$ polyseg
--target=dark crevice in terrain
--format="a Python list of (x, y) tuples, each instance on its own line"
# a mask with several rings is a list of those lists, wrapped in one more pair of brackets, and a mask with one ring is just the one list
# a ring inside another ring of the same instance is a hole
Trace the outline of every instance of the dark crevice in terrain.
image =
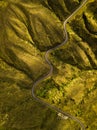
[[(72, 12), (78, 7), (79, 3), (78, 1), (73, 1), (69, 0), (68, 2), (65, 0), (64, 1), (65, 4), (66, 2), (66, 6), (69, 11)], [(72, 7), (72, 5), (73, 5), (73, 6)]]
[[(64, 41), (63, 30), (63, 21), (81, 4), (82, 0), (15, 0), (7, 0), (9, 1), (2, 0), (0, 3), (0, 116), (0, 130), (10, 129), (11, 130), (15, 129), (20, 130), (54, 130), (69, 129), (74, 130), (80, 128), (74, 122), (68, 119), (64, 121), (65, 120), (57, 120), (57, 114), (32, 100), (31, 93), (31, 88), (33, 84), (38, 78), (43, 76), (47, 74), (50, 68), (45, 62), (43, 58), (45, 51), (56, 46)], [(42, 82), (37, 90), (37, 95), (45, 100), (58, 106), (69, 113), (75, 115), (84, 122), (85, 125), (89, 127), (88, 130), (97, 130), (97, 124), (96, 126), (97, 118), (97, 95), (97, 40), (97, 0), (94, 0), (94, 2), (88, 1), (86, 5), (82, 8), (82, 12), (80, 11), (67, 23), (66, 27), (69, 35), (69, 39), (66, 45), (54, 51), (49, 57), (54, 67), (54, 72), (51, 78), (46, 80)]]
[(90, 24), (86, 16), (84, 15), (86, 14), (83, 14), (83, 18), (85, 25), (86, 29), (90, 32), (89, 33), (96, 35), (97, 35), (97, 34), (96, 30), (92, 30), (89, 28)]

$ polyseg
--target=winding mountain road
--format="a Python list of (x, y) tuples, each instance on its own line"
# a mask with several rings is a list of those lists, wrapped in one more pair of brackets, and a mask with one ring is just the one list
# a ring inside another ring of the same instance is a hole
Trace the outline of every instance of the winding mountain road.
[(80, 125), (82, 130), (85, 130), (85, 126), (84, 125), (80, 120), (68, 113), (63, 111), (63, 110), (60, 109), (42, 100), (35, 95), (35, 89), (40, 82), (52, 75), (53, 71), (53, 67), (49, 59), (48, 60), (48, 55), (54, 50), (64, 45), (68, 40), (68, 35), (66, 29), (66, 24), (71, 17), (80, 9), (81, 9), (84, 4), (85, 4), (87, 0), (84, 0), (80, 6), (65, 20), (63, 26), (64, 24), (64, 29), (65, 41), (61, 43), (61, 44), (56, 46), (56, 47), (50, 49), (46, 52), (45, 57), (46, 62), (49, 64), (50, 68), (50, 70), (46, 76), (42, 77), (35, 82), (32, 87), (32, 95), (35, 100), (44, 105), (54, 110), (58, 113), (62, 113), (61, 114), (68, 117), (72, 119), (78, 123), (80, 124), (78, 125)]

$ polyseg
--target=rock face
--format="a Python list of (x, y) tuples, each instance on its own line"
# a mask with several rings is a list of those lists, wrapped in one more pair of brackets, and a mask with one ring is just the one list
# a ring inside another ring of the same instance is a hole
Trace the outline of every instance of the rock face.
[[(82, 0), (14, 0), (1, 0), (0, 3), (0, 130), (14, 130), (12, 129), (21, 130), (46, 130), (77, 129), (81, 126), (76, 125), (76, 123), (72, 121), (71, 122), (67, 120), (64, 125), (64, 121), (58, 120), (56, 113), (55, 113), (38, 103), (34, 101), (31, 95), (31, 88), (34, 82), (41, 77), (47, 74), (50, 69), (44, 58), (44, 53), (49, 49), (61, 43), (65, 40), (65, 36), (63, 34), (63, 21), (81, 4)], [(41, 83), (39, 89), (37, 89), (37, 95), (43, 98), (49, 102), (61, 107), (64, 110), (70, 112), (79, 118), (84, 122), (86, 127), (90, 130), (97, 130), (96, 119), (97, 112), (96, 108), (97, 104), (96, 100), (97, 90), (97, 36), (97, 0), (89, 0), (86, 4), (70, 21), (68, 21), (66, 28), (67, 28), (69, 39), (66, 45), (56, 50), (50, 55), (51, 61), (54, 67), (54, 72), (53, 76), (49, 79)], [(91, 102), (94, 102), (93, 106), (91, 106)]]

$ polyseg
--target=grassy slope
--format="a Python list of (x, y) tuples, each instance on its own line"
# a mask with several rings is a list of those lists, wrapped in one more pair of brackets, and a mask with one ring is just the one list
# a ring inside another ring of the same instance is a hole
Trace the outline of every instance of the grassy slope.
[[(59, 120), (56, 113), (41, 105), (37, 103), (32, 99), (31, 94), (31, 84), (41, 76), (46, 74), (49, 69), (49, 67), (45, 62), (43, 57), (46, 50), (51, 47), (61, 43), (64, 40), (63, 35), (63, 20), (80, 4), (78, 0), (71, 0), (70, 3), (64, 0), (55, 0), (57, 1), (49, 0), (24, 0), (16, 0), (14, 3), (14, 0), (8, 0), (8, 3), (4, 0), (0, 2), (0, 56), (0, 126), (0, 130), (6, 129), (9, 130), (69, 130), (76, 130), (80, 127), (76, 123), (69, 119), (65, 121), (66, 120)], [(93, 2), (95, 3), (88, 2), (86, 11), (84, 7), (83, 10), (79, 12), (79, 15), (76, 14), (67, 25), (67, 29), (69, 34), (69, 40), (67, 45), (53, 52), (50, 57), (52, 62), (54, 66), (54, 72), (53, 76), (49, 79), (41, 83), (40, 88), (37, 92), (38, 95), (43, 98), (47, 101), (60, 107), (76, 116), (83, 121), (88, 130), (97, 130), (96, 121), (96, 115), (97, 113), (96, 108), (97, 102), (96, 102), (97, 72), (96, 70), (97, 66), (97, 45), (96, 47), (97, 36), (96, 23), (97, 17), (95, 12), (96, 8), (96, 0)]]
[[(74, 115), (80, 119), (85, 125), (87, 130), (92, 130), (92, 129), (96, 130), (97, 128), (96, 121), (97, 123), (97, 112), (96, 108), (97, 104), (96, 98), (97, 92), (97, 45), (96, 47), (97, 35), (96, 27), (97, 21), (97, 17), (95, 12), (97, 5), (96, 6), (96, 1), (89, 1), (88, 3), (87, 1), (86, 10), (84, 6), (83, 9), (71, 19), (67, 25), (67, 29), (69, 34), (69, 39), (68, 44), (52, 53), (50, 57), (55, 69), (52, 78), (49, 79), (43, 82), (40, 87), (40, 91), (36, 91), (38, 95), (44, 98), (49, 102), (56, 105), (63, 109), (63, 110), (73, 114)], [(58, 125), (60, 126), (56, 129), (70, 129), (66, 127), (69, 126), (71, 125), (67, 123), (67, 126), (66, 125)], [(76, 125), (72, 129), (76, 130)]]

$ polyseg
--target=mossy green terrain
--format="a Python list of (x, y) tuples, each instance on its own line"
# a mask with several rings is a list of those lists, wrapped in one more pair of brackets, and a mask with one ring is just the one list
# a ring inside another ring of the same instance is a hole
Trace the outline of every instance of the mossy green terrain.
[[(39, 103), (34, 100), (31, 94), (31, 88), (34, 82), (41, 77), (47, 75), (50, 69), (49, 65), (45, 61), (44, 57), (46, 50), (47, 50), (63, 42), (65, 38), (63, 34), (63, 21), (81, 4), (82, 0), (36, 0), (1, 0), (0, 3), (0, 130), (77, 130), (82, 128), (76, 122), (68, 118), (67, 120), (63, 120), (58, 117), (56, 112)], [(68, 22), (66, 26), (68, 32), (69, 38), (68, 42), (63, 46), (56, 50), (51, 53), (49, 57), (53, 65), (54, 69), (53, 75), (47, 79), (41, 82), (37, 87), (36, 92), (37, 96), (49, 103), (58, 107), (76, 117), (83, 122), (87, 130), (97, 130), (97, 64), (97, 0), (89, 0)]]

